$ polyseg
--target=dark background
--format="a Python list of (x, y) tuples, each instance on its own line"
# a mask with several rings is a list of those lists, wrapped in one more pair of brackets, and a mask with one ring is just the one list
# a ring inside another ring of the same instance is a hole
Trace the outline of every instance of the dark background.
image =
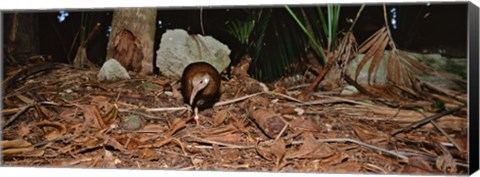
[[(453, 57), (466, 57), (467, 35), (467, 3), (433, 3), (429, 5), (425, 3), (411, 4), (387, 4), (387, 12), (394, 6), (397, 10), (397, 29), (391, 28), (397, 47), (409, 51), (428, 53), (437, 53), (441, 48), (445, 52), (441, 54)], [(59, 22), (57, 18), (59, 11), (23, 12), (21, 13), (34, 13), (38, 15), (40, 54), (52, 55), (55, 61), (69, 63), (75, 55), (75, 50), (79, 45), (71, 46), (79, 30), (79, 25), (83, 15), (87, 13), (93, 19), (92, 24), (101, 22), (101, 28), (91, 40), (87, 48), (88, 58), (99, 65), (105, 60), (106, 50), (108, 39), (108, 30), (112, 17), (113, 9), (101, 9), (88, 11), (76, 10), (66, 10), (70, 14), (63, 22)], [(203, 9), (203, 21), (206, 35), (210, 35), (228, 45), (232, 51), (231, 58), (234, 65), (238, 60), (238, 43), (225, 29), (225, 22), (232, 19), (242, 19), (245, 15), (243, 8), (259, 8), (261, 7), (220, 7)], [(183, 8), (171, 9), (159, 8), (157, 15), (157, 20), (163, 23), (157, 26), (155, 40), (155, 50), (157, 50), (161, 36), (167, 29), (180, 28), (184, 29), (191, 33), (201, 33), (200, 22), (200, 8)], [(362, 42), (384, 24), (382, 4), (367, 4), (353, 31), (358, 43)], [(339, 29), (347, 29), (352, 24), (347, 22), (347, 18), (354, 19), (360, 6), (359, 4), (345, 5), (341, 6)], [(276, 8), (281, 11), (284, 6), (262, 7), (263, 8)]]

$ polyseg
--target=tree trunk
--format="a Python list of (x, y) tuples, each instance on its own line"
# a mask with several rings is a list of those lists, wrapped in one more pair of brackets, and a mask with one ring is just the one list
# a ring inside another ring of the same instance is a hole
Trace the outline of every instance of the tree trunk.
[(38, 15), (34, 13), (12, 13), (8, 14), (5, 14), (4, 18), (5, 20), (5, 31), (4, 36), (5, 52), (6, 56), (4, 61), (6, 65), (13, 65), (25, 63), (28, 63), (27, 59), (33, 55), (38, 54), (39, 48), (39, 40), (38, 29), (39, 31)]
[(107, 59), (114, 58), (118, 61), (128, 70), (138, 72), (141, 74), (149, 74), (153, 72), (154, 41), (156, 14), (156, 9), (138, 8), (129, 8), (127, 9), (119, 9), (114, 11), (114, 15), (112, 21), (112, 29), (107, 47)]

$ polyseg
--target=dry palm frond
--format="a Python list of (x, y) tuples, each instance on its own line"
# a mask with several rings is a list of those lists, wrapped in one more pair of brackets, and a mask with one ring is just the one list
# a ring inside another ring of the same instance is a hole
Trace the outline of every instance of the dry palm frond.
[(370, 83), (372, 73), (382, 58), (389, 40), (388, 35), (386, 29), (386, 27), (383, 27), (370, 37), (361, 45), (360, 44), (359, 51), (361, 53), (365, 53), (365, 55), (362, 60), (359, 64), (356, 70), (355, 74), (355, 78), (357, 79), (360, 72), (367, 63), (368, 61), (372, 60), (369, 67), (368, 74), (368, 83)]
[[(413, 58), (409, 55), (396, 47), (391, 37), (388, 33), (388, 29), (386, 27), (382, 27), (359, 46), (358, 53), (365, 53), (364, 57), (361, 60), (355, 72), (355, 79), (357, 79), (363, 68), (368, 65), (368, 84), (371, 85), (371, 81), (375, 82), (376, 78), (381, 76), (376, 74), (379, 69), (381, 64), (385, 64), (385, 78), (386, 82), (394, 86), (403, 88), (403, 90), (410, 90), (410, 94), (414, 94), (418, 98), (424, 98), (428, 95), (422, 88), (422, 84), (416, 76), (419, 74), (426, 74), (433, 75), (451, 80), (458, 83), (463, 83), (464, 81), (456, 79), (448, 75), (439, 72)], [(386, 52), (388, 46), (392, 50)]]
[(346, 34), (341, 40), (339, 44), (337, 46), (335, 53), (335, 57), (337, 60), (337, 65), (340, 69), (341, 73), (341, 77), (345, 73), (348, 67), (348, 63), (354, 58), (356, 57), (358, 43), (357, 45), (356, 39), (351, 31), (350, 31), (346, 33)]
[[(432, 69), (413, 59), (402, 51), (394, 46), (392, 46), (393, 43), (387, 32), (386, 27), (383, 27), (366, 40), (359, 48), (359, 53), (365, 53), (365, 55), (360, 62), (356, 70), (355, 74), (355, 78), (358, 78), (361, 70), (366, 66), (369, 61), (371, 61), (368, 67), (368, 83), (370, 84), (373, 78), (375, 81), (375, 74), (378, 70), (379, 66), (382, 62), (382, 59), (386, 60), (383, 64), (386, 64), (385, 68), (386, 72), (385, 76), (387, 80), (396, 84), (413, 86), (417, 84), (415, 79), (411, 78), (416, 74), (423, 73), (427, 73), (433, 71)], [(388, 44), (390, 44), (391, 51), (389, 52), (387, 57), (384, 57)]]

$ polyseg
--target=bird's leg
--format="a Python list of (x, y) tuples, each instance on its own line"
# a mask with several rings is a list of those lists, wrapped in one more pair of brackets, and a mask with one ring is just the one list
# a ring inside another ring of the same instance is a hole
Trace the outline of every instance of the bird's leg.
[(196, 123), (197, 126), (199, 126), (199, 120), (198, 111), (198, 107), (195, 107), (194, 110), (194, 119)]
[[(191, 116), (192, 108), (190, 105), (186, 104), (185, 105), (187, 108), (186, 113), (187, 111), (187, 117), (190, 117)], [(182, 114), (184, 114), (183, 112)]]

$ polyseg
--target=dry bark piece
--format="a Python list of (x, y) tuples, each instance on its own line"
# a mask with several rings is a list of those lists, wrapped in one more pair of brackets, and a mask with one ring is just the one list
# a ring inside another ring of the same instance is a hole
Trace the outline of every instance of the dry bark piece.
[(257, 109), (259, 110), (254, 110), (250, 112), (250, 116), (254, 119), (259, 126), (266, 135), (271, 138), (275, 138), (281, 131), (285, 126), (286, 123), (284, 121), (282, 117), (276, 114), (270, 109)]

